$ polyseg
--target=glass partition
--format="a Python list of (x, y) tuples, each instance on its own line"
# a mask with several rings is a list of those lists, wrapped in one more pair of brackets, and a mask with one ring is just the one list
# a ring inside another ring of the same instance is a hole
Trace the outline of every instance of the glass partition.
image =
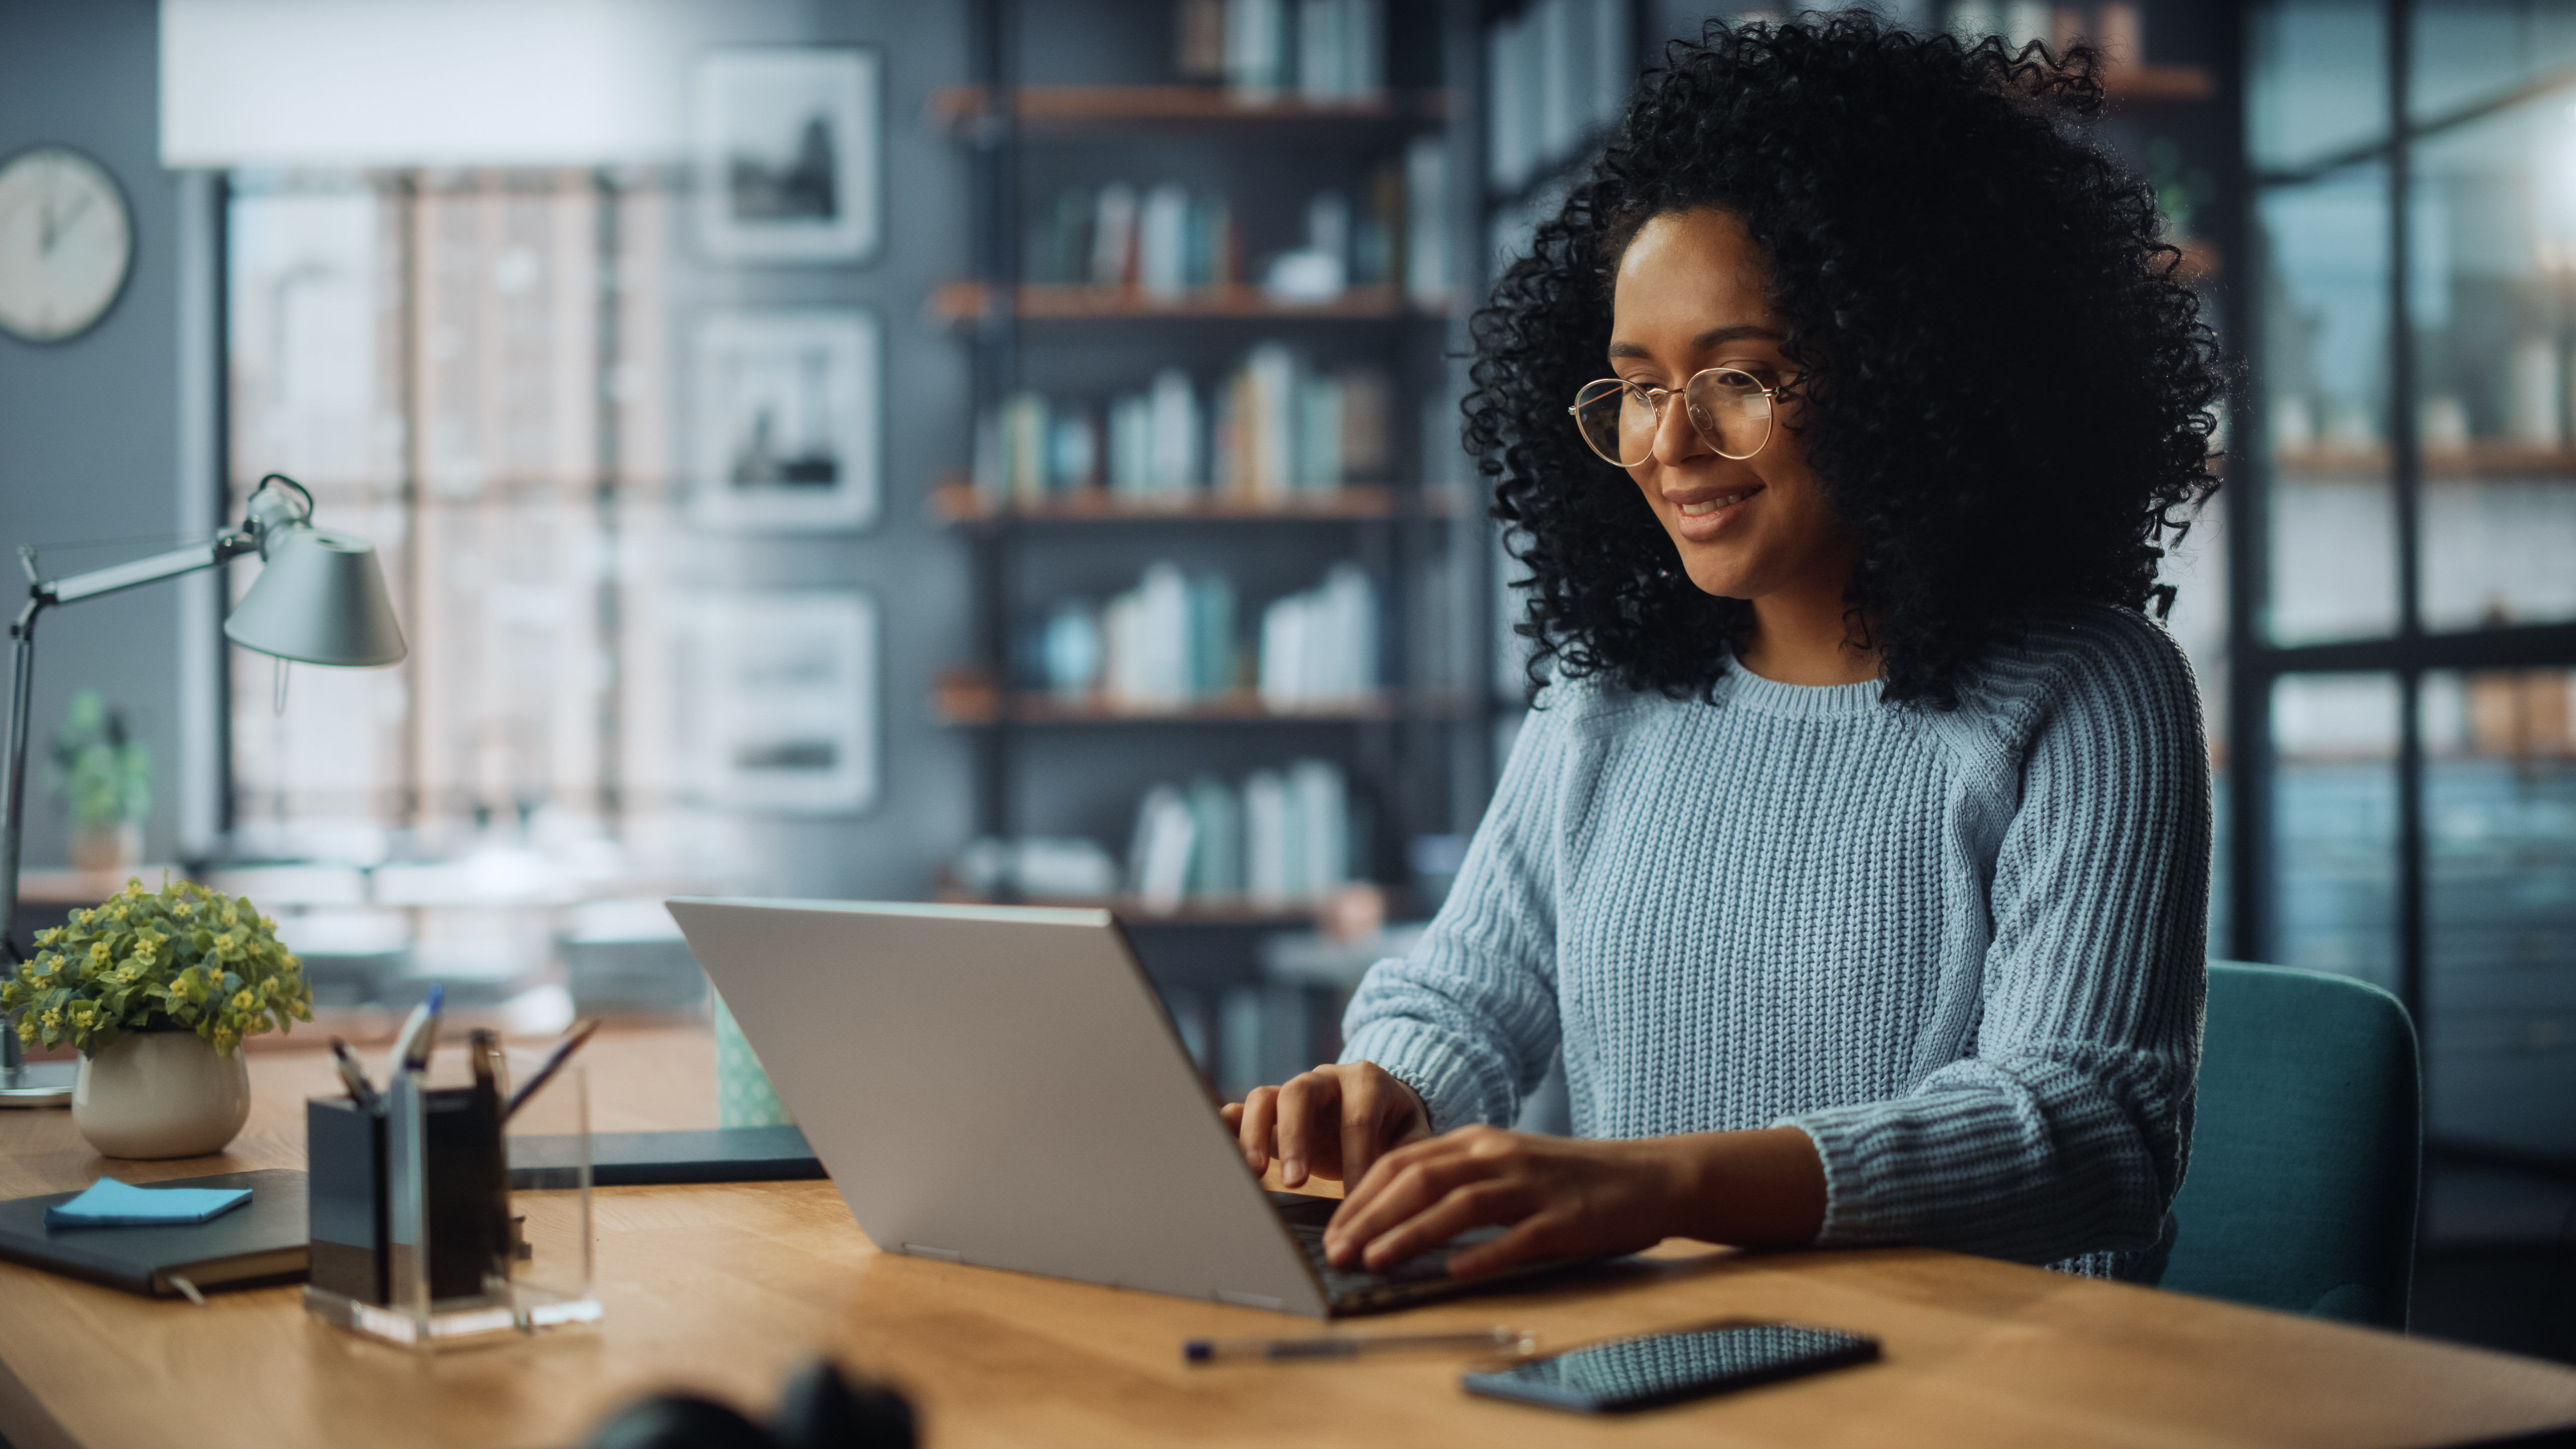
[(2397, 782), (2395, 764), (2399, 717), (2397, 680), (2386, 674), (2305, 674), (2283, 677), (2273, 688), (2271, 716), (2276, 758), (2273, 786), (2278, 963), (2351, 975), (2384, 987), (2396, 986)]
[(2422, 686), (2428, 864), (2425, 1058), (2432, 1131), (2436, 1137), (2528, 1154), (2576, 1155), (2576, 954), (2576, 675), (2569, 669), (2430, 673)]
[(2388, 429), (2389, 238), (2387, 169), (2376, 163), (2343, 169), (2314, 182), (2268, 189), (2257, 206), (2265, 273), (2263, 361), (2271, 465), (2268, 634), (2275, 643), (2292, 644), (2386, 634), (2397, 625), (2396, 556)]
[(2421, 282), (2414, 290), (2423, 466), (2421, 609), (2425, 629), (2442, 632), (2576, 618), (2576, 451), (2571, 451), (2571, 346), (2576, 338), (2576, 90), (2546, 95), (2430, 137), (2417, 148), (2411, 248)]

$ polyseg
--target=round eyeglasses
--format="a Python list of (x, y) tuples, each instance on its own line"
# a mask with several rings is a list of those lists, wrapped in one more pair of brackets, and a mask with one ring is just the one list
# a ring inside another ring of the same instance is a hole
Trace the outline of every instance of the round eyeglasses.
[[(1777, 392), (1744, 371), (1722, 367), (1702, 370), (1691, 377), (1680, 391), (1694, 429), (1720, 456), (1734, 461), (1759, 454), (1771, 435)], [(1624, 469), (1640, 466), (1652, 455), (1654, 440), (1673, 390), (1648, 387), (1617, 378), (1604, 378), (1584, 385), (1569, 410), (1586, 444), (1603, 459)]]

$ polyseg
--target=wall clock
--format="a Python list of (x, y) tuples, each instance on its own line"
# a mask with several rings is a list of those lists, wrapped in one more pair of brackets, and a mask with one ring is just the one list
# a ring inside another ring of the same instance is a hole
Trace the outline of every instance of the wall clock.
[(134, 243), (130, 210), (116, 180), (93, 159), (63, 146), (37, 146), (0, 162), (0, 329), (31, 342), (65, 341), (88, 330), (111, 308), (130, 270)]

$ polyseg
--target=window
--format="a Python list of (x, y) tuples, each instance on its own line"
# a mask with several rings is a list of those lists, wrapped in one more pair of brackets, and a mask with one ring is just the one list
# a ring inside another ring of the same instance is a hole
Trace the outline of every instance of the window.
[(2576, 890), (2576, 749), (2568, 729), (2576, 621), (2576, 74), (2576, 6), (2560, 3), (2273, 0), (2252, 12), (2247, 105), (2255, 409), (2262, 435), (2233, 504), (2260, 519), (2260, 545), (2238, 550), (2235, 584), (2252, 601), (2231, 626), (2231, 827), (2224, 872), (2239, 901), (2220, 946), (2232, 954), (2344, 972), (2389, 986), (2415, 1010), (2424, 1045), (2429, 1129), (2440, 1144), (2526, 1159), (2576, 1151)]
[[(318, 521), (376, 543), (413, 652), (397, 669), (342, 672), (232, 658), (230, 821), (238, 854), (297, 864), (260, 882), (261, 901), (290, 909), (289, 940), (313, 957), (327, 998), (338, 961), (512, 993), (535, 980), (572, 903), (646, 891), (710, 859), (719, 842), (680, 802), (669, 615), (681, 597), (664, 558), (670, 535), (666, 257), (674, 194), (656, 178), (550, 171), (233, 177), (227, 207), (226, 266), (231, 516), (264, 473), (285, 472), (313, 491)], [(338, 982), (365, 1000), (382, 982)]]

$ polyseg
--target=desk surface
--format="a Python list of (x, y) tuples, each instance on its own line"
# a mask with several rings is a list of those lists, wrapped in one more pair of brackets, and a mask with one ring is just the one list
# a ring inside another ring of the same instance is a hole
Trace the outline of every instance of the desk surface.
[[(207, 1308), (155, 1301), (0, 1263), (0, 1433), (19, 1449), (76, 1445), (575, 1445), (607, 1409), (646, 1390), (684, 1386), (759, 1410), (793, 1369), (821, 1352), (904, 1385), (924, 1413), (927, 1445), (1347, 1444), (2060, 1445), (2070, 1444), (2395, 1446), (2459, 1443), (2576, 1422), (2576, 1370), (1938, 1252), (1911, 1250), (1749, 1256), (1679, 1243), (1581, 1280), (1365, 1320), (1362, 1332), (1514, 1324), (1556, 1346), (1737, 1316), (1778, 1317), (1865, 1331), (1885, 1341), (1884, 1363), (1611, 1422), (1464, 1397), (1455, 1358), (1187, 1369), (1177, 1353), (1184, 1337), (1302, 1332), (1304, 1320), (874, 1253), (827, 1182), (600, 1190), (596, 1211), (603, 1324), (553, 1338), (420, 1360), (308, 1321), (292, 1287), (215, 1295)], [(322, 1055), (275, 1051), (254, 1056), (251, 1126), (221, 1158), (107, 1165), (87, 1152), (63, 1111), (0, 1113), (0, 1197), (79, 1187), (105, 1166), (129, 1181), (301, 1164), (299, 1099), (334, 1088)], [(700, 1033), (604, 1033), (589, 1052), (599, 1131), (711, 1125), (711, 1051)]]

